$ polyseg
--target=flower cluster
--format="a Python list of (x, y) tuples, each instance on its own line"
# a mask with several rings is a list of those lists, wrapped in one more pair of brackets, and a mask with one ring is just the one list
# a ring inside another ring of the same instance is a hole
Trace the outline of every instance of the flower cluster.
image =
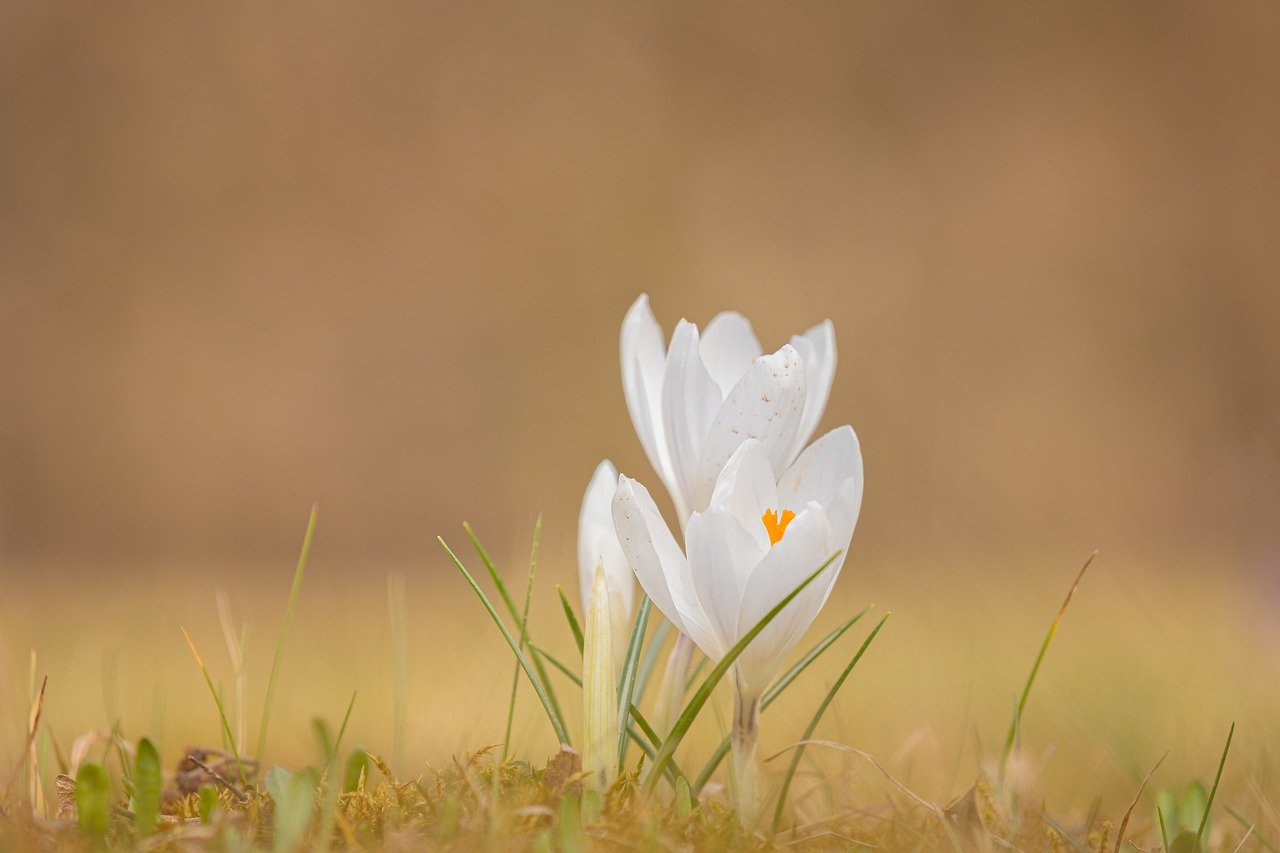
[(626, 314), (621, 331), (621, 369), (627, 407), (644, 451), (674, 504), (679, 536), (669, 526), (647, 488), (637, 480), (617, 474), (611, 462), (601, 462), (584, 495), (579, 528), (579, 561), (584, 607), (590, 611), (592, 589), (606, 588), (614, 636), (630, 621), (635, 581), (680, 634), (669, 665), (667, 686), (683, 685), (690, 644), (717, 662), (757, 623), (825, 563), (827, 567), (769, 623), (734, 662), (733, 677), (737, 694), (734, 749), (737, 806), (747, 812), (752, 807), (755, 722), (759, 699), (827, 599), (839, 573), (856, 524), (863, 491), (862, 459), (854, 430), (842, 425), (809, 444), (827, 404), (837, 363), (834, 330), (828, 320), (765, 355), (748, 321), (735, 311), (716, 315), (701, 334), (695, 325), (681, 319), (668, 345), (645, 296), (641, 296)]

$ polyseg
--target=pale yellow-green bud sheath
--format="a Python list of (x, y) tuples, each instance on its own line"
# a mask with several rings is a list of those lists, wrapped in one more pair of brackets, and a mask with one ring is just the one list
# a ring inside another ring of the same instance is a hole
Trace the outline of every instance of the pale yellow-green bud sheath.
[(612, 784), (618, 773), (618, 757), (619, 721), (610, 594), (603, 567), (597, 565), (587, 611), (584, 639), (583, 682), (584, 718), (583, 769), (587, 774), (586, 783), (592, 788), (603, 790)]

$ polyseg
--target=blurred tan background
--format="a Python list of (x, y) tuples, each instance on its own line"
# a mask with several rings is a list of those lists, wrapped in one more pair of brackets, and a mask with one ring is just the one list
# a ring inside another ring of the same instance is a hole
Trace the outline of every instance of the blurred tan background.
[(1275, 571), (1280, 500), (1280, 191), (1280, 13), (1273, 4), (810, 4), (801, 9), (752, 4), (436, 4), (170, 7), (6, 2), (0, 9), (0, 526), (3, 557), (87, 568), (189, 557), (288, 560), (313, 499), (323, 506), (322, 553), (333, 559), (435, 561), (432, 539), (466, 519), (517, 542), (544, 510), (551, 545), (568, 546), (581, 488), (600, 456), (653, 481), (621, 402), (615, 341), (624, 308), (646, 290), (665, 326), (734, 306), (752, 318), (766, 348), (828, 315), (837, 325), (841, 362), (825, 425), (852, 422), (864, 442), (869, 490), (857, 543), (870, 560), (924, 550), (999, 558), (1028, 549), (1203, 552)]
[[(396, 747), (413, 761), (496, 740), (504, 715), (510, 662), (432, 540), (469, 518), (515, 575), (537, 513), (545, 512), (543, 579), (570, 585), (578, 499), (601, 456), (656, 485), (626, 416), (618, 379), (617, 334), (624, 310), (643, 290), (666, 327), (733, 307), (751, 317), (767, 349), (826, 316), (836, 322), (841, 362), (824, 427), (851, 422), (863, 439), (868, 489), (853, 555), (823, 625), (872, 600), (896, 611), (889, 630), (831, 716), (837, 732), (900, 767), (920, 742), (937, 752), (916, 765), (940, 770), (960, 761), (971, 721), (996, 742), (1046, 623), (1081, 560), (1097, 546), (1104, 554), (1068, 619), (1029, 714), (1028, 738), (1059, 743), (1074, 773), (1128, 801), (1138, 776), (1172, 745), (1163, 785), (1211, 770), (1230, 719), (1262, 782), (1274, 784), (1280, 600), (1280, 9), (1274, 4), (557, 3), (86, 5), (11, 1), (0, 3), (0, 689), (12, 755), (28, 701), (28, 650), (50, 674), (49, 728), (61, 739), (118, 720), (178, 747), (216, 740), (217, 722), (176, 626), (188, 626), (224, 687), (231, 682), (211, 601), (226, 588), (237, 619), (250, 622), (250, 707), (257, 708), (309, 505), (321, 503), (320, 533), (280, 687), (279, 749), (309, 756), (307, 718), (337, 717), (356, 688), (355, 737), (389, 753), (395, 706), (411, 715)], [(407, 685), (396, 689), (385, 586), (389, 571), (407, 576)], [(545, 755), (546, 726), (526, 703), (516, 735)], [(539, 638), (565, 651), (557, 613), (539, 598)], [(1075, 786), (1073, 803), (1087, 811), (1094, 788)], [(779, 749), (797, 727), (773, 724)]]

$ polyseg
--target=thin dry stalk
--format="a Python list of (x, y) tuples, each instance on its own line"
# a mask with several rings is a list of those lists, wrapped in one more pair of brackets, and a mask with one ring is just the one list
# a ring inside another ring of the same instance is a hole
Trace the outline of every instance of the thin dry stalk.
[[(957, 849), (961, 849), (960, 842), (955, 836), (942, 808), (919, 796), (898, 780), (872, 755), (860, 749), (833, 741), (815, 739), (798, 742), (766, 758), (767, 763), (792, 750), (807, 745), (823, 746), (857, 755), (872, 764), (876, 770), (902, 794), (934, 815)], [(1002, 846), (1011, 846), (994, 836), (989, 837)]]
[(238, 802), (242, 804), (248, 802), (248, 795), (243, 792), (240, 788), (229, 781), (216, 769), (208, 765), (199, 759), (193, 754), (188, 754), (186, 759), (198, 768), (206, 773), (227, 790), (231, 792)]
[(1119, 827), (1114, 847), (1114, 853), (1119, 853), (1122, 846), (1129, 821), (1149, 781), (1168, 756), (1170, 751), (1166, 751), (1142, 780), (1138, 790), (1131, 804), (1124, 815)]
[(29, 716), (29, 731), (23, 754), (25, 760), (18, 763), (10, 777), (5, 789), (4, 801), (8, 800), (13, 786), (17, 781), (27, 760), (34, 762), (34, 746), (43, 708), (44, 697), (48, 678), (47, 673), (42, 680), (41, 686), (34, 700)]

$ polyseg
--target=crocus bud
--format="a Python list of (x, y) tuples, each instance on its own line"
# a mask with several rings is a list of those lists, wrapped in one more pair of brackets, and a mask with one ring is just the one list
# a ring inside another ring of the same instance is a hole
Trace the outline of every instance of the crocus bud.
[(587, 609), (584, 643), (583, 678), (584, 714), (583, 765), (588, 787), (603, 791), (611, 784), (618, 774), (619, 712), (615, 666), (611, 598), (603, 567), (597, 566)]

